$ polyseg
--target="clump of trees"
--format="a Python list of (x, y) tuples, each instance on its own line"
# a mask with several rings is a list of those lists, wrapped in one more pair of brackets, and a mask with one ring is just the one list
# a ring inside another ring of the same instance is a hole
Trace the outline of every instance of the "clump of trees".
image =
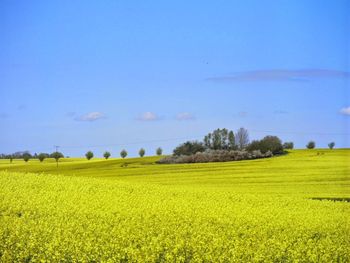
[(284, 153), (283, 146), (281, 140), (276, 136), (265, 136), (263, 139), (259, 140), (255, 140), (253, 141), (246, 147), (248, 151), (252, 152), (253, 151), (259, 150), (263, 154), (269, 151), (273, 153), (274, 155), (276, 154), (280, 154)]
[(314, 149), (316, 145), (317, 144), (313, 141), (309, 141), (307, 145), (306, 144), (307, 149)]
[[(239, 128), (235, 134), (232, 130), (225, 129), (217, 129), (206, 135), (202, 141), (188, 141), (175, 148), (172, 155), (159, 160), (158, 163), (182, 163), (205, 162), (218, 162), (233, 161), (249, 159), (265, 158), (284, 153), (284, 146), (281, 140), (276, 136), (266, 136), (260, 140), (255, 140), (249, 143), (249, 132), (244, 128)], [(289, 142), (285, 147), (293, 148), (293, 143)]]

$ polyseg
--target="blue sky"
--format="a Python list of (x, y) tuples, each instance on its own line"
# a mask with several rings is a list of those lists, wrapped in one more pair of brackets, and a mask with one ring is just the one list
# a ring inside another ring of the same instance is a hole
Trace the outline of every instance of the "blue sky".
[(135, 155), (140, 147), (145, 147), (147, 154), (152, 154), (159, 145), (168, 153), (178, 144), (187, 139), (200, 139), (211, 130), (224, 127), (235, 130), (242, 126), (249, 130), (251, 140), (270, 134), (277, 135), (284, 141), (294, 141), (296, 146), (302, 148), (310, 140), (315, 140), (318, 147), (326, 147), (328, 142), (335, 141), (337, 147), (350, 147), (349, 136), (350, 108), (350, 2), (346, 0), (328, 1), (73, 1), (4, 1), (0, 1), (0, 152), (7, 153), (22, 150), (37, 152), (53, 152), (53, 145), (60, 145), (63, 153), (72, 156), (80, 156), (90, 149), (100, 156), (104, 150), (110, 150), (115, 157), (122, 148), (128, 148), (130, 155)]

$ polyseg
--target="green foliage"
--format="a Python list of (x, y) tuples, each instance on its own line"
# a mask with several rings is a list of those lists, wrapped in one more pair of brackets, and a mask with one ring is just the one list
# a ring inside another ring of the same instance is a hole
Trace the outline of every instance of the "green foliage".
[(233, 131), (230, 131), (224, 128), (225, 129), (217, 129), (205, 136), (203, 142), (204, 142), (204, 146), (208, 149), (215, 150), (234, 150), (235, 148), (235, 137)]
[(41, 163), (42, 162), (45, 161), (43, 160), (49, 157), (49, 154), (45, 153), (40, 153), (37, 157)]
[(92, 151), (88, 151), (85, 155), (86, 159), (88, 160), (92, 159), (94, 155)]
[(314, 141), (312, 141), (308, 142), (308, 144), (306, 146), (307, 149), (314, 149), (316, 145)]
[(188, 141), (180, 145), (174, 149), (173, 153), (175, 156), (186, 155), (191, 155), (196, 153), (205, 151), (205, 147), (203, 144), (203, 143), (196, 141)]
[(279, 154), (283, 153), (283, 148), (281, 140), (276, 136), (266, 136), (261, 140), (255, 140), (250, 143), (251, 144), (247, 146), (247, 150), (250, 151), (254, 151), (258, 150), (262, 152), (263, 154), (269, 151), (273, 153), (274, 154)]
[(24, 153), (23, 156), (23, 160), (26, 162), (28, 162), (32, 156), (28, 153)]
[(142, 147), (139, 151), (139, 156), (142, 157), (145, 155), (145, 151)]
[(127, 155), (128, 154), (126, 150), (124, 149), (120, 152), (120, 156), (123, 158), (125, 158)]
[(328, 144), (329, 149), (333, 149), (335, 146), (335, 142), (332, 142)]
[(105, 151), (103, 155), (106, 160), (111, 156), (111, 153), (109, 151)]
[(52, 153), (51, 152), (50, 157), (55, 159), (56, 161), (57, 163), (59, 159), (64, 157), (64, 156), (61, 152), (57, 152), (57, 151)]
[(161, 156), (163, 152), (162, 147), (161, 149), (160, 147), (156, 149), (156, 154), (157, 156)]
[(283, 145), (283, 149), (293, 149), (294, 147), (294, 143), (292, 142), (285, 142)]

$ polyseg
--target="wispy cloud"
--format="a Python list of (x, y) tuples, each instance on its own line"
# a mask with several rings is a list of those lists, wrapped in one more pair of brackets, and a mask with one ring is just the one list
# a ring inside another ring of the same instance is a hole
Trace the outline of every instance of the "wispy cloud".
[(137, 119), (137, 120), (144, 121), (153, 121), (161, 119), (157, 116), (158, 115), (152, 112), (145, 112), (141, 114), (140, 115)]
[(192, 114), (188, 112), (181, 112), (183, 113), (179, 113), (176, 115), (176, 119), (181, 121), (184, 120), (194, 120), (195, 118), (196, 117)]
[(224, 76), (212, 77), (206, 79), (207, 81), (218, 82), (231, 82), (238, 81), (236, 82), (253, 81), (308, 81), (316, 79), (333, 78), (350, 78), (350, 72), (344, 71), (325, 69), (304, 69), (294, 70), (274, 69), (269, 70), (259, 70), (251, 71), (239, 72)]
[(78, 121), (88, 121), (90, 122), (105, 118), (106, 118), (104, 114), (101, 112), (92, 112), (76, 117), (75, 120)]
[(340, 113), (344, 115), (349, 115), (350, 117), (350, 105), (349, 107), (345, 107), (340, 110)]

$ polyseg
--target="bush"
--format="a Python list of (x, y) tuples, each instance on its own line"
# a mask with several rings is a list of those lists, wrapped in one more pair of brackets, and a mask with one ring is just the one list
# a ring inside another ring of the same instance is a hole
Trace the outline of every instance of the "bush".
[(195, 154), (190, 155), (174, 156), (169, 156), (161, 159), (156, 163), (163, 164), (189, 163), (198, 163), (217, 162), (221, 162), (236, 161), (254, 159), (272, 157), (273, 155), (271, 151), (268, 151), (264, 154), (259, 151), (261, 150), (256, 150), (251, 152), (245, 151), (239, 151), (217, 150), (208, 150), (204, 152), (198, 152)]
[(203, 143), (196, 141), (188, 141), (180, 145), (174, 149), (173, 153), (175, 156), (188, 155), (192, 155), (198, 152), (203, 152), (205, 151), (205, 147), (203, 144)]
[(314, 141), (311, 141), (306, 145), (307, 149), (314, 149), (316, 145)]

